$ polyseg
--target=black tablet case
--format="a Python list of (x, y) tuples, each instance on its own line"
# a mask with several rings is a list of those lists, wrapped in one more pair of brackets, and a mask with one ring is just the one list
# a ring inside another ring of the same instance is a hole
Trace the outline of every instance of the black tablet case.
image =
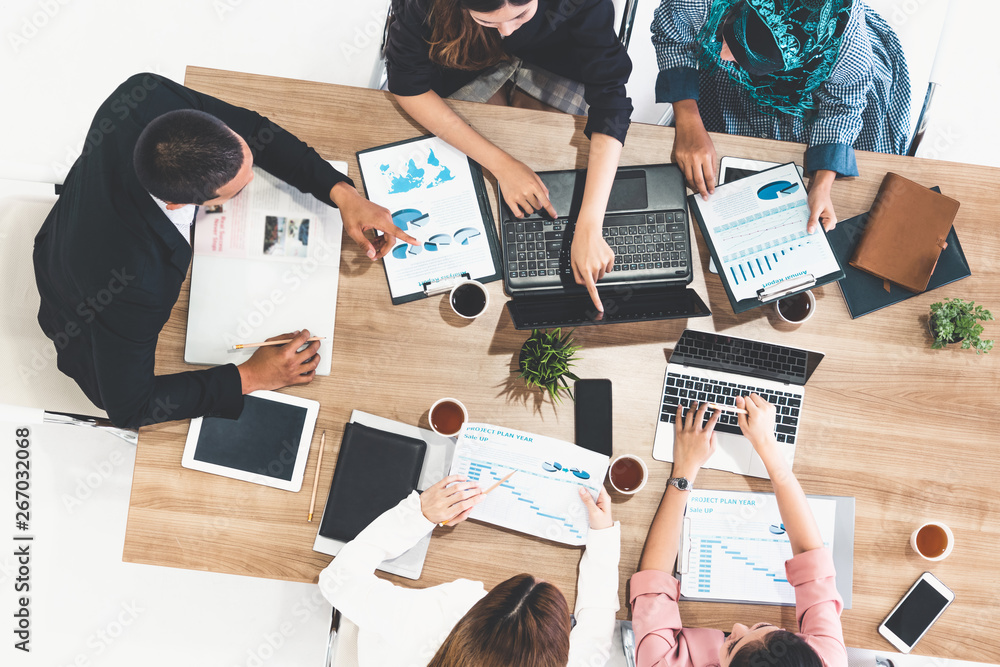
[(357, 423), (348, 423), (345, 428), (331, 486), (319, 532), (324, 537), (347, 542), (352, 540), (375, 519), (398, 503), (416, 489), (427, 445), (421, 440), (379, 430)]
[[(865, 213), (840, 223), (826, 235), (845, 272), (845, 277), (839, 284), (853, 320), (857, 318), (918, 295), (896, 284), (890, 284), (890, 291), (885, 291), (882, 279), (851, 266), (849, 261), (864, 231), (868, 213)], [(925, 291), (929, 291), (967, 277), (971, 276), (971, 270), (953, 226), (946, 239), (948, 246), (942, 252)], [(939, 191), (935, 186), (932, 190)]]
[[(243, 412), (237, 420), (207, 417), (203, 420), (194, 456), (196, 460), (249, 472), (287, 481), (291, 481), (307, 413), (307, 408), (253, 396), (245, 396)], [(291, 455), (291, 462), (284, 461)]]

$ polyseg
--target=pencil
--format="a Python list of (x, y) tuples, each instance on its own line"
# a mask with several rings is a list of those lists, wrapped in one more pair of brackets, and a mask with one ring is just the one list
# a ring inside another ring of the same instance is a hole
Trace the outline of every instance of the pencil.
[[(482, 493), (482, 495), (485, 495), (496, 489), (498, 487), (504, 482), (510, 479), (518, 470), (514, 470), (503, 478), (495, 483)], [(443, 526), (448, 525), (451, 519), (447, 519), (438, 525)]]
[[(279, 340), (241, 344), (237, 344), (232, 347), (233, 350), (237, 350), (251, 348), (257, 348), (266, 346), (281, 345), (291, 342), (294, 339), (283, 339)], [(309, 342), (325, 340), (326, 337), (311, 337), (305, 342)]]
[(717, 410), (733, 412), (746, 415), (750, 413), (744, 409), (742, 409), (735, 406), (725, 404), (709, 403), (708, 406), (710, 409)]
[(315, 507), (315, 503), (319, 479), (322, 460), (325, 447), (325, 439), (326, 431), (324, 430), (322, 434), (320, 448), (314, 480), (309, 512), (307, 521), (311, 523), (313, 516)]

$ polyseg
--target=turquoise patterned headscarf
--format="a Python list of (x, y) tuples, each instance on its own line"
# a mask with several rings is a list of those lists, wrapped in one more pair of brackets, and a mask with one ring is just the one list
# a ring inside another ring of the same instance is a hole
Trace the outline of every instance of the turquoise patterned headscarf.
[[(815, 107), (812, 93), (828, 79), (838, 57), (841, 39), (850, 15), (852, 0), (713, 0), (707, 20), (698, 37), (700, 46), (699, 65), (708, 72), (723, 69), (734, 82), (744, 88), (765, 109), (802, 117)], [(771, 33), (780, 51), (784, 67), (768, 74), (752, 75), (735, 63), (720, 60), (721, 42), (720, 27), (731, 12), (755, 12)]]

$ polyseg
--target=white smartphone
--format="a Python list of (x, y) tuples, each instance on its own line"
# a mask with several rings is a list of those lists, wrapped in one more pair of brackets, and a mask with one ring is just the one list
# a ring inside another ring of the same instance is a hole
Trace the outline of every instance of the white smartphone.
[(900, 653), (909, 653), (912, 649), (955, 598), (954, 593), (932, 574), (926, 571), (909, 590), (878, 628), (879, 633), (889, 641)]

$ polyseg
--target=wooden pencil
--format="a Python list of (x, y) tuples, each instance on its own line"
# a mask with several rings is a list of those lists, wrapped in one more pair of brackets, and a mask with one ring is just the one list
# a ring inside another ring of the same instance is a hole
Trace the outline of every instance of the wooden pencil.
[[(504, 482), (510, 479), (518, 470), (514, 470), (503, 478), (498, 481), (492, 485), (486, 490), (481, 495), (485, 495), (496, 489), (498, 487)], [(448, 525), (451, 519), (447, 519), (438, 525), (443, 526)]]
[[(237, 344), (232, 347), (233, 350), (264, 347), (265, 346), (282, 345), (290, 342), (294, 339), (281, 339), (281, 340), (258, 342), (253, 343)], [(309, 337), (306, 342), (309, 342), (325, 340), (326, 337)]]
[(325, 445), (325, 441), (326, 431), (324, 430), (322, 434), (320, 448), (314, 480), (309, 512), (307, 521), (311, 522), (313, 517), (318, 486), (321, 467)]

